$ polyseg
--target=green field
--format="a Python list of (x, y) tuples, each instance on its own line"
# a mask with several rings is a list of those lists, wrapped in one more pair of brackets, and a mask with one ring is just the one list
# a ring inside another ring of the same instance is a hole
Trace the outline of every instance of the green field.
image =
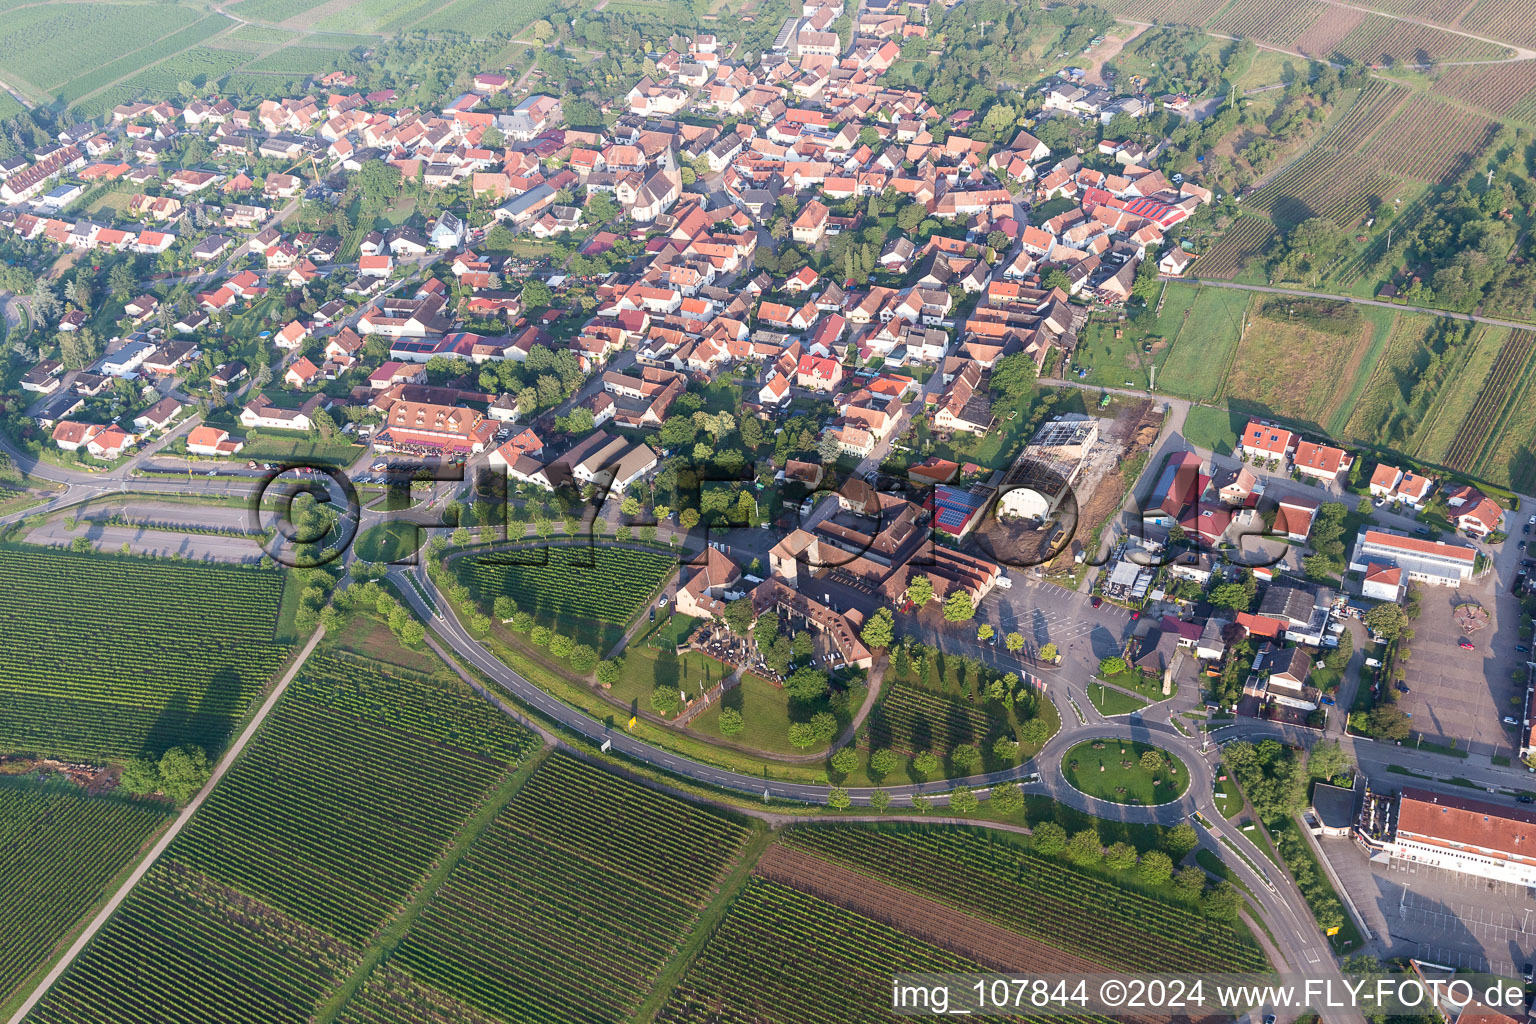
[(1187, 413), (1182, 435), (1194, 445), (1223, 454), (1230, 454), (1234, 450), (1247, 419), (1244, 415), (1208, 406), (1192, 406)]
[[(1209, 399), (1218, 395), (1237, 340), (1248, 303), (1248, 294), (1235, 290), (1179, 284), (1177, 294), (1172, 284), (1159, 324), (1164, 335), (1172, 339), (1172, 346), (1159, 372), (1158, 390), (1194, 398)], [(1187, 295), (1193, 290), (1193, 301), (1174, 302), (1175, 294)]]
[(253, 72), (274, 72), (301, 75), (321, 75), (333, 69), (342, 51), (328, 48), (317, 48), (305, 45), (296, 45), (283, 48), (247, 64), (245, 70)]
[(1088, 694), (1091, 702), (1101, 713), (1107, 716), (1126, 715), (1148, 706), (1149, 702), (1141, 698), (1101, 684), (1088, 684)]
[(413, 524), (401, 521), (390, 521), (377, 524), (361, 532), (354, 541), (354, 550), (357, 557), (367, 561), (388, 563), (402, 560), (416, 551), (427, 535), (425, 531), (420, 530)]
[(1343, 411), (1348, 417), (1341, 435), (1369, 441), (1386, 435), (1395, 420), (1408, 414), (1408, 400), (1414, 384), (1427, 365), (1431, 354), (1429, 343), (1437, 318), (1413, 314), (1400, 314), (1386, 342), (1385, 350), (1375, 362), (1374, 369), (1356, 401), (1347, 405)]
[(199, 1020), (257, 1024), (309, 1018), (361, 966), (381, 927), (401, 914), (485, 803), (506, 788), (534, 745), (534, 737), (443, 670), (431, 676), (323, 648), (313, 655), (254, 740), (193, 820), (29, 1019), (37, 1022)]
[(184, 49), (198, 45), (233, 24), (232, 20), (220, 15), (210, 15), (157, 42), (153, 45), (110, 61), (70, 80), (55, 92), (57, 96), (65, 104), (72, 104), (91, 93), (120, 80), (129, 78), (159, 59), (172, 56)]
[(294, 24), (306, 23), (306, 27), (341, 33), (370, 33), (395, 31), (423, 17), (433, 6), (432, 0), (360, 0), (338, 11), (318, 18), (311, 23), (314, 14), (296, 19)]
[(1414, 432), (1412, 454), (1432, 464), (1443, 464), (1462, 424), (1473, 412), (1483, 383), (1497, 358), (1500, 350), (1509, 333), (1508, 328), (1482, 326), (1478, 331), (1447, 386), (1442, 388), (1430, 411)]
[(548, 12), (550, 6), (547, 0), (455, 0), (440, 8), (416, 26), (423, 29), (449, 29), (477, 36), (488, 36), (498, 31), (519, 30)]
[[(1070, 749), (1062, 756), (1062, 770), (1068, 784), (1090, 796), (1116, 803), (1155, 805), (1175, 799), (1189, 786), (1189, 772), (1175, 757), (1152, 745), (1138, 742), (1124, 742), (1111, 739), (1083, 741)], [(1160, 753), (1168, 767), (1153, 771), (1146, 770), (1140, 763), (1141, 756), (1150, 751)]]
[(94, 761), (132, 757), (189, 742), (216, 751), (285, 658), (288, 646), (275, 639), (286, 578), (282, 571), (23, 548), (0, 548), (0, 582), (8, 597), (11, 636), (0, 651), (0, 750)]
[(148, 839), (171, 816), (170, 808), (161, 803), (132, 801), (113, 796), (87, 797), (83, 789), (71, 783), (45, 783), (0, 775), (0, 862), (5, 868), (0, 884), (0, 1006), (4, 1006), (20, 982), (47, 960), (56, 944), (104, 894), (109, 881), (123, 868)]

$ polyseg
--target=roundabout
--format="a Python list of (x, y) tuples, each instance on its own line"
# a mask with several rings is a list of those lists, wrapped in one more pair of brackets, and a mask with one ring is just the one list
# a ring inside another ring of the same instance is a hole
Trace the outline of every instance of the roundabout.
[(1190, 771), (1176, 755), (1152, 744), (1118, 737), (1107, 736), (1081, 741), (1061, 755), (1060, 766), (1062, 777), (1069, 786), (1086, 796), (1113, 803), (1148, 806), (1156, 806), (1177, 801), (1190, 787)]

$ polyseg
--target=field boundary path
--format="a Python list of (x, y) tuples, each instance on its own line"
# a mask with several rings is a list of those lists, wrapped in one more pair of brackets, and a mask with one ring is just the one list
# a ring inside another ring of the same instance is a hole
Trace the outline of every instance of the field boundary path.
[(323, 623), (317, 629), (250, 721), (214, 769), (208, 781), (180, 813), (169, 828), (65, 953), (23, 1002), (8, 1023), (20, 1024), (51, 987), (79, 955), (185, 826), (236, 760), (298, 673), (325, 634)]
[(1496, 318), (1477, 314), (1421, 306), (1409, 305), (1326, 292), (1261, 285), (1254, 285), (1210, 279), (1189, 277), (1174, 277), (1163, 274), (1163, 280), (1180, 280), (1205, 286), (1263, 293), (1329, 300), (1383, 308), (1404, 312), (1410, 312), (1525, 331), (1533, 330), (1533, 323)]

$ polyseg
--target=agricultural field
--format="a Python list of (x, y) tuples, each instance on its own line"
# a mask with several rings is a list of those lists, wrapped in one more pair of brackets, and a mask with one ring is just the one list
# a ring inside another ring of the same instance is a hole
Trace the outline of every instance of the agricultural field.
[(1429, 344), (1434, 334), (1437, 319), (1430, 316), (1404, 313), (1399, 315), (1380, 358), (1376, 360), (1374, 369), (1358, 400), (1349, 404), (1352, 408), (1341, 436), (1373, 441), (1389, 435), (1389, 426), (1407, 414), (1408, 400), (1432, 353)]
[[(870, 749), (887, 748), (909, 756), (931, 751), (942, 757), (961, 744), (975, 744), (987, 750), (998, 735), (1013, 732), (1004, 707), (996, 702), (981, 705), (915, 685), (895, 681), (885, 687), (885, 693), (866, 719)], [(983, 708), (994, 710), (999, 714), (989, 715)]]
[(333, 3), (326, 3), (293, 20), (292, 24), (329, 31), (348, 33), (380, 33), (396, 31), (424, 16), (431, 7), (429, 0), (361, 0), (339, 7)]
[(1536, 61), (1518, 61), (1494, 66), (1465, 66), (1446, 69), (1432, 85), (1432, 92), (1484, 110), (1498, 118), (1510, 117), (1530, 122), (1536, 116)]
[(8, 596), (12, 635), (0, 651), (0, 697), (7, 710), (0, 718), (0, 751), (39, 754), (90, 761), (127, 758), (189, 742), (215, 752), (285, 658), (289, 646), (276, 637), (286, 575), (277, 571), (10, 547), (0, 549), (0, 585)]
[(1115, 14), (1124, 14), (1140, 20), (1162, 23), (1202, 24), (1225, 7), (1228, 0), (1111, 0), (1100, 5)]
[(1369, 377), (1390, 329), (1393, 315), (1390, 311), (1372, 309), (1361, 316), (1347, 335), (1318, 329), (1301, 320), (1288, 323), (1254, 313), (1225, 380), (1223, 392), (1229, 403), (1241, 403), (1244, 412), (1277, 416), (1313, 426), (1319, 432), (1328, 433), (1328, 425), (1351, 412), (1350, 394)]
[[(1370, 166), (1381, 168), (1390, 173), (1429, 183), (1436, 183), (1454, 174), (1487, 145), (1495, 126), (1486, 118), (1441, 101), (1420, 97), (1411, 103), (1400, 106), (1372, 137), (1362, 156)], [(1404, 139), (1428, 140), (1421, 144), (1405, 145)]]
[(1275, 233), (1274, 225), (1265, 217), (1248, 215), (1240, 218), (1225, 230), (1200, 260), (1196, 271), (1199, 276), (1219, 280), (1231, 280), (1255, 257), (1261, 256), (1268, 247)]
[[(710, 1024), (719, 1020), (752, 1021), (762, 1024), (804, 1024), (811, 1021), (835, 1021), (846, 1024), (905, 1020), (889, 1010), (892, 973), (979, 973), (983, 967), (972, 960), (790, 886), (755, 877), (749, 880), (709, 942), (694, 960), (656, 1018), (659, 1024)], [(1027, 1018), (999, 1017), (1014, 1021)]]
[(1336, 54), (1367, 63), (1384, 63), (1388, 58), (1408, 64), (1459, 61), (1493, 60), (1514, 55), (1509, 48), (1434, 27), (1370, 14), (1343, 39), (1328, 56)]
[(241, 0), (229, 8), (234, 14), (244, 20), (272, 23), (282, 22), (302, 14), (326, 2), (326, 0)]
[(1421, 21), (1447, 25), (1454, 24), (1459, 14), (1473, 4), (1477, 0), (1378, 0), (1370, 5), (1372, 9)]
[(747, 828), (681, 800), (642, 788), (567, 755), (556, 754), (544, 763), (466, 855), (411, 928), (390, 963), (416, 980), (499, 1022), (630, 1020), (662, 968), (673, 956), (751, 834)]
[(108, 62), (69, 81), (54, 92), (59, 100), (67, 105), (72, 104), (92, 93), (122, 79), (129, 78), (159, 58), (167, 57), (204, 42), (233, 24), (232, 20), (220, 15), (210, 15), (163, 39), (154, 45)]
[(194, 47), (150, 67), (121, 83), (114, 91), (135, 96), (159, 97), (176, 95), (179, 83), (185, 81), (199, 88), (210, 85), (237, 67), (247, 59), (246, 55), (208, 47)]
[(791, 829), (782, 836), (784, 844), (912, 893), (922, 895), (1057, 949), (1107, 967), (1161, 971), (1231, 971), (1264, 969), (1264, 955), (1224, 921), (1207, 918), (1183, 904), (1157, 899), (1073, 869), (982, 832), (958, 828), (900, 831), (864, 826), (811, 826)]
[(208, 1020), (236, 1024), (309, 1019), (340, 983), (354, 973), (381, 926), (397, 915), (456, 841), (469, 818), (502, 787), (534, 747), (534, 737), (449, 675), (413, 672), (323, 648), (315, 652), (260, 732), (181, 835), (35, 1011), (32, 1020), (49, 1024), (94, 1020)]
[(1536, 6), (1529, 0), (1481, 0), (1460, 17), (1459, 27), (1471, 33), (1507, 40), (1522, 46), (1536, 46)]
[(454, 0), (447, 5), (438, 9), (415, 27), (427, 30), (438, 29), (450, 29), (480, 37), (489, 36), (499, 31), (518, 30), (547, 13), (549, 6), (546, 0)]
[(0, 863), (5, 867), (0, 886), (0, 1005), (4, 1004), (23, 979), (49, 959), (56, 945), (105, 893), (106, 886), (171, 816), (170, 808), (160, 803), (131, 801), (111, 796), (87, 796), (79, 786), (0, 777)]
[(1445, 465), (1448, 452), (1463, 421), (1472, 414), (1483, 383), (1497, 358), (1509, 333), (1508, 329), (1482, 326), (1468, 346), (1465, 360), (1452, 374), (1415, 432), (1410, 450), (1415, 456), (1432, 464)]
[(333, 69), (342, 51), (299, 45), (283, 48), (251, 62), (245, 66), (245, 70), (253, 72), (274, 72), (298, 75), (321, 75)]
[[(641, 612), (656, 591), (677, 570), (676, 556), (597, 545), (553, 546), (506, 553), (484, 558), (472, 555), (459, 558), (454, 564), (460, 580), (468, 587), (474, 600), (488, 608), (497, 596), (509, 595), (521, 610), (529, 612), (540, 623), (585, 640), (594, 638), (615, 640), (625, 625)], [(499, 564), (501, 558), (514, 558), (526, 564)]]
[(1229, 35), (1253, 38), (1276, 45), (1289, 46), (1318, 18), (1329, 15), (1330, 7), (1315, 0), (1237, 0), (1208, 26), (1214, 31)]
[(1176, 286), (1180, 292), (1192, 297), (1193, 301), (1176, 305), (1172, 301), (1174, 285), (1170, 285), (1170, 300), (1162, 312), (1162, 330), (1173, 339), (1172, 346), (1159, 372), (1158, 389), (1174, 394), (1203, 399), (1213, 398), (1218, 394), (1240, 332), (1249, 301), (1248, 294), (1228, 289), (1181, 285)]
[[(1494, 363), (1483, 383), (1470, 413), (1462, 421), (1444, 457), (1444, 464), (1454, 470), (1481, 476), (1497, 439), (1503, 439), (1502, 426), (1509, 417), (1511, 409), (1516, 407), (1533, 370), (1533, 357), (1536, 353), (1536, 331), (1512, 331), (1505, 340)], [(1499, 478), (1489, 477), (1498, 483), (1507, 478), (1502, 472)], [(1528, 440), (1529, 434), (1519, 440)], [(1518, 419), (1528, 419), (1523, 414)]]
[(138, 56), (138, 67), (165, 54), (153, 43), (185, 27), (191, 10), (172, 3), (150, 5), (101, 3), (97, 4), (48, 4), (9, 11), (0, 27), (0, 70), (39, 100), (58, 87), (123, 55), (125, 50), (146, 50)]

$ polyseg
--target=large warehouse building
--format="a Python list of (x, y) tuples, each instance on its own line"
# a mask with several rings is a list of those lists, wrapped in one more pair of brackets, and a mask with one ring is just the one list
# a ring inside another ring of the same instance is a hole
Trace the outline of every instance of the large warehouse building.
[(1372, 795), (1356, 828), (1357, 837), (1373, 854), (1528, 886), (1536, 885), (1536, 813), (1490, 802), (1407, 787), (1397, 797)]

